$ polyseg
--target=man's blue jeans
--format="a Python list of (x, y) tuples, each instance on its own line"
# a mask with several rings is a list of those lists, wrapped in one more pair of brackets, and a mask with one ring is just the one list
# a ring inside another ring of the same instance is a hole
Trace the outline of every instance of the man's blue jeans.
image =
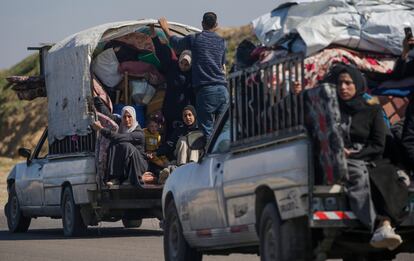
[(213, 131), (215, 121), (221, 114), (225, 112), (229, 102), (229, 94), (226, 86), (222, 85), (210, 85), (201, 87), (197, 92), (196, 97), (196, 102), (197, 120), (199, 125), (208, 139), (211, 135)]

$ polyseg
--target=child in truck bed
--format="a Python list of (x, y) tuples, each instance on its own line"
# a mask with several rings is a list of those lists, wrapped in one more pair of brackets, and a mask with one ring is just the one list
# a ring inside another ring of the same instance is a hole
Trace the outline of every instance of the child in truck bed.
[[(150, 119), (147, 125), (147, 128), (144, 129), (145, 139), (145, 150), (147, 154), (151, 154), (158, 149), (161, 143), (161, 136), (159, 132), (159, 125), (155, 120), (151, 119)], [(158, 166), (159, 167), (163, 168), (167, 167), (169, 162), (167, 157), (165, 156), (155, 156), (150, 159), (150, 162)]]

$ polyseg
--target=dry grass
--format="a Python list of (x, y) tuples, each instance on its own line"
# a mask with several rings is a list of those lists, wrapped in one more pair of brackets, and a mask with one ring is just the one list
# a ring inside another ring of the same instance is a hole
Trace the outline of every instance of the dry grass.
[(18, 158), (14, 159), (10, 158), (0, 157), (0, 211), (2, 211), (2, 206), (6, 203), (8, 195), (7, 194), (7, 190), (6, 179), (8, 174), (15, 164), (24, 160), (25, 159)]
[(258, 42), (258, 41), (250, 25), (244, 25), (246, 26), (228, 28), (224, 28), (222, 27), (218, 29), (217, 33), (225, 39), (227, 43), (226, 66), (228, 70), (230, 69), (234, 61), (236, 49), (240, 42), (244, 40), (244, 39), (248, 39), (256, 43)]

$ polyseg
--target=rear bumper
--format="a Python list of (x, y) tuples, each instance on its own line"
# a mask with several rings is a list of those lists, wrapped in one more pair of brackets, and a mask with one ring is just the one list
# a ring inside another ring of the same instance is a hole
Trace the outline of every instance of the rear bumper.
[[(331, 186), (315, 186), (313, 190), (310, 212), (308, 216), (309, 218), (310, 227), (316, 228), (355, 227), (363, 227), (362, 223), (358, 220), (356, 216), (349, 208), (344, 188), (338, 185)], [(398, 226), (401, 227), (414, 227), (414, 188), (409, 190), (410, 195), (408, 205), (409, 213), (403, 223)], [(329, 212), (325, 210), (329, 208)]]

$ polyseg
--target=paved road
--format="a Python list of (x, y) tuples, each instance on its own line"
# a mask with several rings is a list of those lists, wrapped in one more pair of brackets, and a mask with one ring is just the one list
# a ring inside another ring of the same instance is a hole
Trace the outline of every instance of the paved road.
[[(162, 239), (163, 240), (162, 232), (159, 228), (158, 221), (155, 219), (144, 220), (142, 227), (138, 229), (122, 229), (122, 222), (112, 223), (104, 223), (99, 227), (93, 227), (88, 230), (88, 234), (82, 238), (67, 238), (63, 237), (61, 226), (61, 220), (54, 220), (47, 218), (40, 218), (33, 220), (28, 232), (23, 234), (11, 234), (7, 232), (7, 224), (4, 216), (0, 216), (0, 261), (55, 261), (59, 260), (70, 261), (125, 261), (131, 260), (138, 261), (155, 261), (164, 260)], [(255, 255), (246, 255), (235, 254), (228, 256), (208, 256), (202, 260), (211, 261), (258, 261), (259, 257)]]
[[(41, 218), (33, 220), (28, 233), (22, 234), (11, 234), (7, 232), (7, 225), (4, 216), (0, 215), (0, 261), (6, 260), (15, 261), (84, 261), (126, 261), (130, 260), (149, 261), (156, 261), (163, 260), (162, 233), (158, 226), (158, 222), (154, 219), (144, 220), (142, 227), (138, 229), (123, 229), (121, 222), (113, 223), (104, 223), (99, 227), (95, 227), (88, 229), (88, 233), (85, 237), (79, 238), (63, 238), (60, 220), (54, 220), (47, 218)], [(246, 255), (235, 254), (228, 256), (207, 256), (202, 260), (207, 261), (258, 261), (259, 257), (255, 255)], [(414, 260), (414, 255), (400, 255), (397, 261), (405, 261)]]

